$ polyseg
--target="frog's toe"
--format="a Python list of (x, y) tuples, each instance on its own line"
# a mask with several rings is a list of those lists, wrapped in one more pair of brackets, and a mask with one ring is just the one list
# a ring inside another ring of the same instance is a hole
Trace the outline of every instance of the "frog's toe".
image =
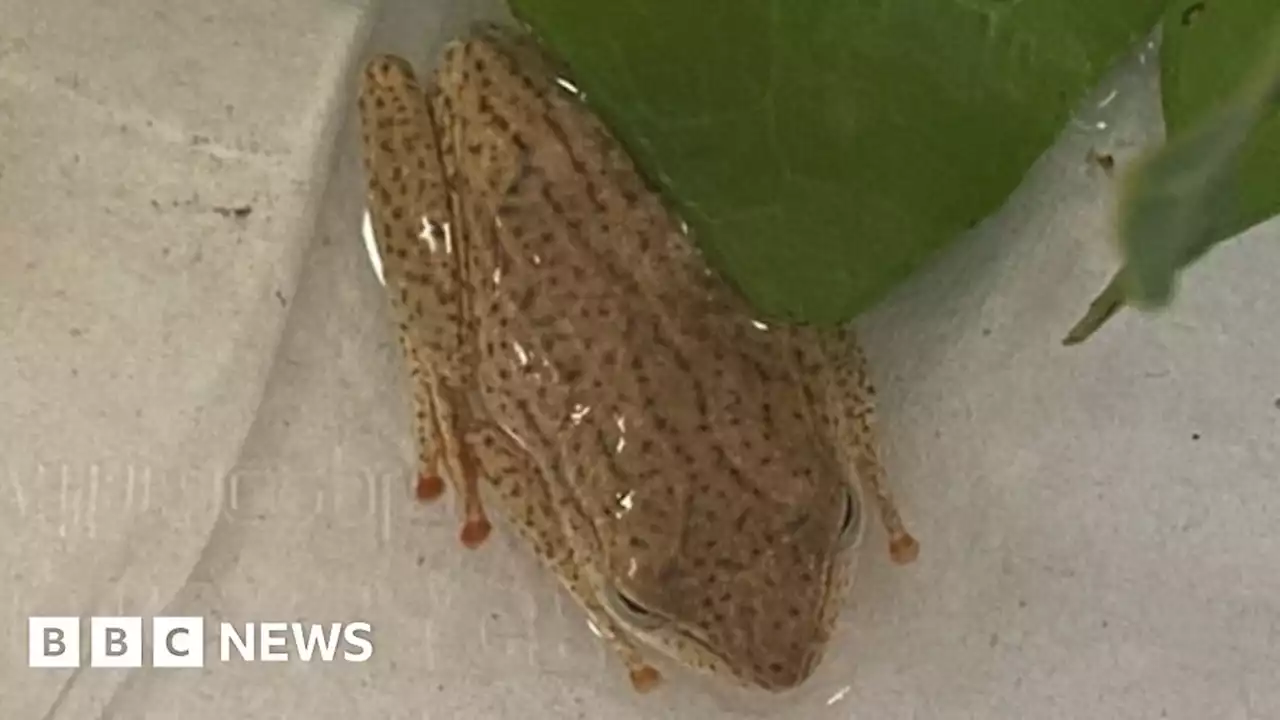
[(415, 495), (418, 500), (428, 502), (438, 499), (445, 492), (445, 485), (443, 479), (436, 474), (423, 472), (419, 475), (415, 489)]
[(916, 539), (904, 531), (900, 532), (891, 538), (889, 550), (891, 559), (894, 563), (902, 565), (912, 563), (918, 558), (920, 547)]
[(474, 549), (480, 546), (487, 539), (491, 532), (492, 527), (486, 516), (469, 519), (464, 523), (460, 535), (460, 539), (463, 545), (470, 549)]
[(630, 679), (634, 689), (638, 692), (642, 693), (646, 693), (652, 690), (661, 683), (662, 677), (658, 670), (647, 664), (639, 664), (630, 668)]

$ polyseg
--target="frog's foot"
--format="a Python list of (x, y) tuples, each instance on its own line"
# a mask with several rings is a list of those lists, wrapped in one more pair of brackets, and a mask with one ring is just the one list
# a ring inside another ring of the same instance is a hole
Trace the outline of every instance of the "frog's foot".
[(874, 495), (882, 524), (887, 532), (889, 540), (889, 556), (895, 564), (903, 565), (911, 563), (917, 559), (920, 549), (918, 541), (906, 530), (892, 494), (885, 482), (883, 468), (875, 454), (873, 446), (864, 443), (862, 455), (856, 462), (859, 475)]
[(465, 520), (460, 535), (460, 540), (465, 547), (472, 549), (479, 547), (489, 537), (492, 527), (484, 509), (479, 491), (478, 466), (468, 447), (463, 447), (461, 455), (463, 480), (462, 490)]
[(878, 489), (877, 498), (882, 522), (889, 536), (889, 552), (891, 560), (896, 564), (905, 565), (913, 562), (918, 558), (920, 547), (918, 542), (906, 529), (894, 502), (887, 492)]
[(910, 564), (918, 558), (920, 546), (917, 540), (904, 530), (900, 529), (896, 534), (891, 534), (890, 543), (890, 556), (892, 561), (898, 564)]

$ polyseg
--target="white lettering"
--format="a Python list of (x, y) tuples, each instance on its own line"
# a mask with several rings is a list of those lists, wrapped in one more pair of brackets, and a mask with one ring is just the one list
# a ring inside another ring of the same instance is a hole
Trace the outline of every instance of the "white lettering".
[(346, 625), (343, 631), (343, 637), (347, 644), (359, 648), (359, 652), (344, 651), (344, 658), (351, 662), (365, 662), (372, 656), (373, 651), (371, 626), (366, 622), (357, 622)]
[(305, 662), (309, 662), (318, 645), (321, 658), (326, 662), (331, 662), (337, 649), (339, 639), (343, 636), (342, 627), (339, 623), (330, 623), (328, 636), (322, 634), (323, 625), (311, 624), (304, 638), (304, 625), (300, 623), (293, 623), (291, 628), (300, 659)]
[(289, 630), (289, 624), (280, 622), (259, 623), (260, 634), (259, 640), (260, 660), (268, 662), (282, 662), (289, 660), (289, 655), (286, 649), (288, 637), (284, 633)]
[(241, 660), (251, 661), (255, 660), (254, 623), (246, 623), (243, 637), (231, 623), (222, 622), (220, 626), (220, 658), (222, 662), (228, 662), (230, 658), (231, 645), (235, 646)]

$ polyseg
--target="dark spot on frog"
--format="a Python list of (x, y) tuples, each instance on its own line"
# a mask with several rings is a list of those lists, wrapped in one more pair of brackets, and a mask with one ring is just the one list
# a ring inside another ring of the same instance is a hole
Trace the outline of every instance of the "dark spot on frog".
[(274, 294), (280, 304), (282, 308), (287, 306), (287, 300), (280, 290), (276, 290)]
[(1201, 439), (1201, 434), (1197, 432), (1194, 432), (1191, 437), (1193, 441), (1197, 441)]
[(1087, 161), (1099, 167), (1110, 177), (1115, 167), (1115, 160), (1112, 154), (1105, 152), (1101, 152), (1091, 148), (1086, 157)]
[(1206, 2), (1195, 2), (1185, 8), (1181, 15), (1181, 24), (1185, 27), (1189, 27), (1206, 9)]
[(69, 330), (69, 335), (72, 337), (78, 338), (84, 335), (84, 330), (74, 327)]
[(242, 219), (246, 218), (252, 213), (253, 209), (251, 205), (244, 205), (235, 207), (217, 206), (212, 208), (214, 212), (226, 218)]

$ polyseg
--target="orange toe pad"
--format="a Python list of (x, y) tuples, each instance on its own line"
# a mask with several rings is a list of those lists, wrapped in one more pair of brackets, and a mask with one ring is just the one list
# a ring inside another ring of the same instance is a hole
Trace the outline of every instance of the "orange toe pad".
[(491, 525), (488, 520), (483, 518), (479, 520), (467, 521), (464, 525), (460, 534), (460, 538), (463, 545), (471, 549), (475, 549), (487, 539), (491, 531)]
[(638, 668), (632, 669), (630, 673), (630, 679), (633, 686), (636, 691), (642, 693), (646, 693), (655, 688), (661, 682), (661, 674), (651, 666), (645, 665)]
[(425, 501), (431, 501), (440, 497), (444, 492), (445, 487), (442, 479), (435, 475), (421, 474), (418, 479), (415, 490), (415, 495), (418, 500)]
[(898, 564), (907, 564), (915, 561), (918, 557), (920, 549), (919, 543), (912, 536), (904, 533), (903, 535), (893, 540), (890, 544), (890, 556), (893, 561)]

